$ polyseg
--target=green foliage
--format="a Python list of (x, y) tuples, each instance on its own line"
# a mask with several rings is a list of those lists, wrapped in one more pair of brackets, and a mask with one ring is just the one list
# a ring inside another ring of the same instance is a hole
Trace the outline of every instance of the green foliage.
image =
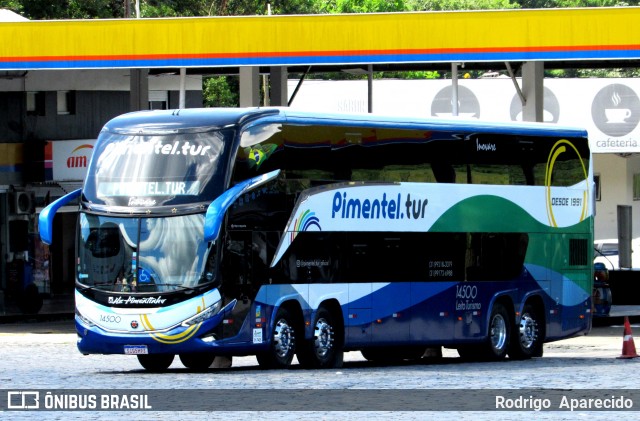
[(274, 0), (270, 1), (258, 0), (214, 0), (210, 2), (206, 15), (217, 16), (266, 15), (268, 12), (267, 4), (270, 4), (271, 10), (271, 14), (276, 15), (299, 14), (312, 14), (317, 13), (321, 2), (316, 0)]
[(22, 1), (18, 0), (0, 0), (0, 9), (6, 9), (22, 15)]
[(0, 0), (0, 8), (8, 9), (20, 14), (25, 17), (32, 20), (71, 19), (83, 19), (104, 18), (123, 17), (123, 6), (121, 0), (75, 0), (55, 1), (47, 0)]
[(404, 72), (376, 72), (374, 75), (374, 79), (435, 79), (439, 79), (441, 76), (440, 72), (436, 71), (406, 71)]
[[(141, 1), (141, 17), (149, 18), (150, 17), (179, 17), (202, 16), (208, 14), (208, 6), (207, 2), (200, 0), (147, 0), (145, 1)], [(132, 16), (135, 14), (133, 12), (135, 0), (131, 0)]]
[(623, 1), (617, 0), (518, 0), (517, 3), (523, 8), (531, 9), (534, 8), (567, 8), (590, 7), (610, 7), (623, 6), (638, 5), (638, 0)]
[(213, 77), (205, 78), (203, 82), (203, 95), (204, 105), (207, 107), (237, 107), (239, 104), (239, 81), (237, 77), (227, 76), (217, 76)]
[(363, 13), (386, 12), (398, 12), (408, 10), (404, 0), (329, 0), (331, 1), (321, 2), (320, 9), (320, 13)]
[(465, 10), (477, 10), (500, 9), (512, 9), (521, 7), (517, 2), (512, 3), (510, 0), (407, 0), (409, 8), (408, 10), (417, 11), (442, 11)]

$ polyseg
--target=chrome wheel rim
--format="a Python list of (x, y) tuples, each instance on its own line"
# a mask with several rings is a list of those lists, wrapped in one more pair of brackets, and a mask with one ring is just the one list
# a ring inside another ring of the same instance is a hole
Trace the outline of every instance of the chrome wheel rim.
[(527, 349), (531, 348), (534, 344), (537, 338), (538, 329), (537, 328), (537, 324), (534, 318), (532, 318), (530, 314), (526, 313), (520, 318), (519, 330), (520, 342), (523, 348)]
[(283, 358), (287, 356), (292, 350), (294, 346), (295, 342), (294, 330), (287, 322), (285, 319), (281, 319), (276, 322), (274, 333), (274, 349), (275, 353), (279, 358)]
[(316, 323), (314, 331), (315, 343), (315, 347), (316, 353), (318, 357), (323, 358), (330, 352), (333, 346), (334, 338), (333, 329), (324, 318), (320, 318)]
[(499, 351), (503, 349), (506, 343), (507, 335), (506, 323), (502, 315), (496, 314), (493, 318), (491, 322), (491, 326), (490, 335), (492, 347), (496, 350)]

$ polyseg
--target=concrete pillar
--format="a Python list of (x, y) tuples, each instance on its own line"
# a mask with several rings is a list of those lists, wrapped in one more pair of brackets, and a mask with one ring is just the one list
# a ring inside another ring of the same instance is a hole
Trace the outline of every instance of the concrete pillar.
[(288, 71), (287, 67), (274, 66), (270, 68), (270, 82), (271, 86), (270, 91), (270, 105), (275, 106), (288, 106), (288, 89), (287, 87)]
[(373, 65), (369, 64), (367, 68), (368, 82), (368, 113), (373, 113)]
[(452, 116), (459, 116), (459, 99), (458, 92), (459, 94), (458, 73), (458, 67), (459, 63), (453, 62), (455, 63), (451, 63), (452, 83), (452, 88), (451, 103), (452, 107), (451, 110)]
[(179, 106), (180, 110), (185, 108), (186, 98), (186, 68), (180, 68), (180, 78), (179, 99)]
[(240, 82), (240, 107), (256, 107), (260, 105), (260, 95), (259, 72), (259, 67), (251, 67), (243, 66), (239, 68)]
[(632, 268), (632, 210), (632, 206), (626, 205), (617, 205), (617, 216), (618, 238), (618, 244), (619, 266), (621, 268)]
[(543, 94), (544, 62), (524, 62), (522, 69), (522, 92), (527, 103), (523, 105), (523, 121), (543, 122)]
[(130, 111), (149, 110), (149, 100), (148, 77), (149, 69), (130, 69)]

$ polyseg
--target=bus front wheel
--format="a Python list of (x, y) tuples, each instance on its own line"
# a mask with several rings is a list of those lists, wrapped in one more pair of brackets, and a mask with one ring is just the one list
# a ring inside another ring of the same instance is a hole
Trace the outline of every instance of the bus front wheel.
[(206, 353), (191, 353), (189, 354), (180, 354), (179, 358), (182, 363), (186, 368), (194, 370), (204, 370), (210, 367), (214, 360), (216, 356)]
[(297, 354), (300, 364), (307, 368), (338, 368), (342, 366), (343, 360), (343, 352), (339, 335), (340, 331), (337, 319), (327, 308), (320, 307), (317, 312), (313, 326), (313, 335), (311, 339), (302, 341), (302, 343)]
[(168, 368), (172, 363), (175, 356), (172, 354), (146, 354), (142, 355), (138, 355), (137, 357), (141, 365), (147, 370), (153, 372), (162, 372), (168, 369)]
[(497, 302), (493, 307), (489, 320), (488, 336), (483, 343), (466, 345), (458, 347), (457, 351), (462, 359), (472, 361), (497, 361), (505, 358), (509, 349), (511, 338), (511, 326), (509, 314), (504, 306)]
[(493, 307), (489, 321), (488, 340), (484, 347), (484, 358), (492, 360), (500, 360), (506, 357), (511, 338), (511, 326), (509, 314), (503, 305), (497, 302)]
[(272, 338), (269, 350), (256, 355), (259, 365), (263, 368), (284, 368), (290, 365), (295, 353), (296, 343), (295, 331), (293, 327), (293, 319), (289, 312), (286, 308), (280, 307), (278, 310), (275, 320), (276, 320), (272, 334)]

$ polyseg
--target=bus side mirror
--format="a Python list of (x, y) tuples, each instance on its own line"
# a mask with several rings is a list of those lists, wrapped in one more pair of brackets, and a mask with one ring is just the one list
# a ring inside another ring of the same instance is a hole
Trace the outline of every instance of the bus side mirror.
[(45, 244), (50, 245), (52, 244), (52, 238), (53, 222), (56, 212), (63, 206), (71, 202), (80, 196), (82, 189), (78, 189), (56, 200), (47, 206), (40, 212), (38, 220), (38, 228), (41, 239)]
[(274, 171), (240, 182), (226, 191), (212, 202), (207, 209), (204, 226), (204, 240), (208, 242), (214, 241), (218, 238), (225, 213), (232, 204), (243, 194), (263, 184), (276, 178), (279, 174), (281, 170), (274, 170)]

